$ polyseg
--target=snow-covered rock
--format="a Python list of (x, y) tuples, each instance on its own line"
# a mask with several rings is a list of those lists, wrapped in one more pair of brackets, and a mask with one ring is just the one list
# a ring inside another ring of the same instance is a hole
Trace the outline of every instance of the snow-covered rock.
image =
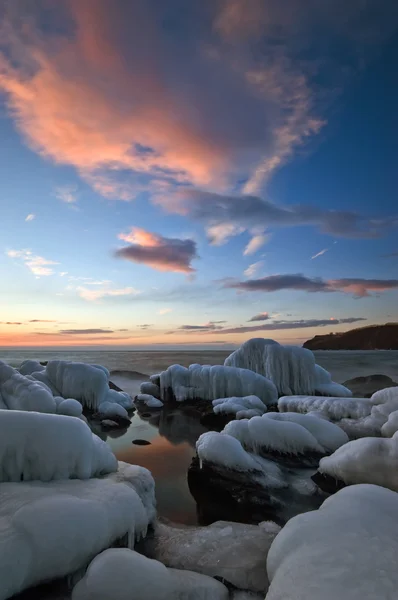
[(244, 343), (225, 360), (224, 365), (248, 369), (260, 374), (273, 381), (278, 391), (278, 395), (309, 394), (317, 394), (332, 396), (352, 396), (350, 390), (333, 382), (329, 373), (324, 369), (315, 363), (314, 355), (310, 350), (294, 346), (283, 346), (271, 339), (254, 338)]
[(105, 401), (118, 404), (128, 411), (133, 408), (133, 400), (129, 394), (125, 392), (119, 392), (115, 390), (109, 389), (107, 393)]
[(56, 405), (54, 401), (53, 396), (49, 389), (37, 382), (21, 374), (14, 370), (13, 374), (4, 381), (0, 386), (0, 391), (4, 402), (9, 410), (29, 411), (34, 411), (44, 413), (55, 413), (56, 409)]
[[(102, 479), (70, 480), (45, 483), (39, 482), (0, 483), (0, 576), (0, 600), (4, 600), (25, 589), (39, 583), (68, 575), (83, 567), (99, 553), (125, 537), (126, 543), (132, 549), (136, 540), (146, 534), (147, 528), (153, 517), (155, 500), (153, 479), (147, 470), (136, 466), (131, 471), (126, 464), (122, 471)], [(147, 510), (148, 490), (152, 486), (151, 506)], [(144, 486), (144, 493), (139, 492)], [(134, 479), (140, 480), (135, 484)]]
[(100, 419), (120, 419), (129, 420), (128, 414), (125, 408), (124, 408), (119, 404), (106, 401), (98, 405), (98, 409), (94, 416)]
[(180, 571), (173, 569), (169, 569), (159, 562), (127, 549), (110, 549), (103, 552), (92, 561), (85, 576), (73, 589), (72, 600), (134, 600), (228, 600), (228, 591), (224, 585), (214, 579), (188, 571)]
[(262, 472), (260, 466), (250, 454), (244, 450), (239, 440), (229, 435), (224, 435), (221, 433), (211, 431), (201, 435), (196, 444), (196, 448), (199, 459), (202, 463), (204, 461), (225, 467), (225, 468), (243, 472), (252, 471)]
[(80, 417), (82, 414), (82, 406), (77, 400), (71, 399), (63, 399), (62, 397), (62, 401), (57, 404), (57, 414), (68, 416), (76, 417)]
[(280, 529), (275, 523), (265, 522), (258, 525), (248, 525), (241, 523), (219, 521), (206, 527), (195, 527), (173, 526), (161, 523), (157, 523), (153, 537), (148, 537), (143, 543), (142, 551), (145, 555), (160, 561), (167, 566), (179, 569), (188, 569), (210, 576), (224, 579), (231, 584), (243, 590), (262, 592), (263, 598), (268, 588), (268, 580), (266, 570), (266, 557), (271, 544)]
[(31, 375), (32, 378), (37, 381), (42, 383), (44, 385), (48, 387), (54, 396), (60, 396), (61, 394), (58, 388), (52, 383), (47, 375), (47, 372), (44, 370), (40, 371), (34, 372)]
[(47, 481), (72, 478), (84, 479), (109, 473), (117, 469), (117, 460), (108, 446), (90, 431), (86, 424), (79, 419), (67, 416), (8, 410), (0, 410), (0, 482), (34, 480)]
[(15, 369), (2, 361), (0, 361), (0, 385), (2, 384), (9, 378), (17, 372)]
[(55, 360), (48, 362), (46, 369), (46, 375), (52, 383), (64, 398), (74, 398), (83, 404), (83, 406), (96, 411), (101, 403), (106, 401), (109, 390), (107, 370), (82, 363)]
[(261, 399), (265, 405), (275, 404), (277, 400), (277, 391), (273, 383), (261, 375), (249, 370), (232, 367), (218, 366), (204, 366), (193, 364), (188, 369), (180, 365), (173, 365), (160, 374), (161, 400), (166, 401), (173, 400), (179, 402), (190, 400), (206, 400), (211, 401), (216, 399), (237, 396), (242, 397), (250, 395), (254, 395)]
[(163, 402), (157, 398), (152, 395), (145, 393), (141, 393), (136, 396), (136, 402), (144, 404), (150, 408), (159, 408), (163, 407)]
[(266, 600), (354, 600), (395, 599), (398, 586), (398, 571), (396, 567), (396, 557), (398, 553), (398, 496), (395, 492), (371, 485), (357, 485), (342, 490), (325, 501), (319, 510), (305, 513), (291, 519), (276, 537), (268, 554), (267, 569), (271, 584)]
[(161, 396), (160, 386), (150, 381), (149, 382), (145, 382), (141, 383), (140, 388), (140, 390), (141, 394), (154, 396), (154, 397), (159, 399)]
[(223, 398), (217, 399), (212, 401), (213, 411), (216, 414), (231, 414), (235, 415), (236, 419), (249, 418), (263, 415), (267, 410), (267, 408), (263, 402), (256, 396), (250, 395), (252, 396), (241, 397)]
[(387, 422), (382, 426), (381, 431), (383, 437), (393, 437), (393, 436), (398, 430), (398, 410), (393, 412), (389, 414)]
[(18, 370), (23, 375), (30, 375), (36, 372), (44, 371), (45, 370), (45, 366), (41, 365), (39, 361), (33, 360), (26, 360), (21, 363), (21, 364)]

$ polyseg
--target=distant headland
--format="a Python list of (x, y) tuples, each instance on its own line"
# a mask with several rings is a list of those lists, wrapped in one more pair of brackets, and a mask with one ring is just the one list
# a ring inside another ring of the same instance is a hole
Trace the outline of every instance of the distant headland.
[(398, 323), (387, 323), (383, 325), (376, 325), (353, 329), (342, 333), (332, 333), (324, 335), (317, 335), (303, 344), (303, 347), (312, 350), (398, 350)]

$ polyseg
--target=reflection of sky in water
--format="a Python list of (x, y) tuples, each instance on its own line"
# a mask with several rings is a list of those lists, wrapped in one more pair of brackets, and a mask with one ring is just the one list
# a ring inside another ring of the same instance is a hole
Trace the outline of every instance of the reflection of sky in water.
[[(179, 411), (163, 411), (157, 413), (150, 419), (154, 424), (140, 418), (137, 412), (132, 419), (132, 424), (123, 436), (116, 439), (108, 437), (107, 441), (119, 460), (146, 467), (151, 471), (156, 483), (156, 490), (158, 514), (174, 521), (189, 524), (197, 523), (196, 512), (196, 504), (189, 491), (187, 481), (187, 473), (191, 460), (195, 453), (194, 446), (195, 439), (205, 430), (198, 422), (191, 418), (185, 416)], [(133, 445), (132, 441), (139, 438), (150, 441), (152, 445), (144, 446)]]

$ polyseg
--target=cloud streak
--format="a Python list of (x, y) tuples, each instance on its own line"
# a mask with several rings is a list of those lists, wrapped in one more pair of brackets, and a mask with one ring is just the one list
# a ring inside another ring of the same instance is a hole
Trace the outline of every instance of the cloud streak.
[(315, 254), (316, 255), (311, 256), (311, 260), (313, 260), (325, 254), (330, 249), (326, 248)]
[(249, 322), (262, 321), (269, 320), (270, 318), (269, 314), (268, 312), (264, 312), (262, 313), (258, 313), (248, 320)]
[(38, 255), (34, 255), (31, 250), (27, 249), (23, 250), (16, 250), (12, 249), (5, 252), (9, 258), (21, 260), (25, 265), (32, 273), (38, 277), (43, 276), (50, 276), (54, 274), (54, 270), (51, 265), (56, 265), (60, 263), (45, 258)]
[[(61, 330), (57, 333), (64, 335), (88, 335), (107, 334), (111, 334), (116, 333), (112, 330), (97, 328), (89, 328), (87, 329), (77, 329)], [(125, 330), (118, 330), (121, 331), (127, 331)]]
[(157, 234), (138, 228), (132, 228), (131, 232), (127, 234), (120, 234), (119, 238), (129, 243), (129, 245), (118, 250), (114, 253), (117, 257), (126, 259), (137, 263), (141, 263), (160, 271), (166, 271), (186, 273), (192, 273), (196, 270), (191, 265), (192, 260), (198, 258), (197, 251), (196, 242), (189, 239), (167, 238)]
[(83, 286), (79, 286), (76, 288), (80, 297), (85, 300), (89, 302), (95, 302), (102, 299), (107, 298), (114, 298), (124, 296), (135, 296), (141, 293), (140, 291), (132, 287), (118, 288), (112, 288), (109, 286), (98, 287), (92, 288), (86, 288)]

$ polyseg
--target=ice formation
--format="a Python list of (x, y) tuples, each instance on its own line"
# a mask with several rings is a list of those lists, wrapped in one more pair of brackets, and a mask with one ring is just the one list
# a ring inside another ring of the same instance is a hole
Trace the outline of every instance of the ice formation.
[(330, 375), (326, 370), (316, 364), (314, 356), (310, 350), (294, 346), (283, 346), (271, 339), (254, 338), (244, 343), (227, 358), (224, 363), (225, 366), (236, 367), (248, 369), (260, 374), (274, 382), (279, 396), (297, 394), (313, 394), (317, 392), (321, 394), (335, 396), (350, 396), (351, 392), (343, 386), (332, 382)]
[(396, 557), (398, 553), (398, 496), (395, 492), (371, 485), (359, 485), (346, 488), (326, 500), (319, 510), (299, 515), (290, 520), (276, 537), (268, 554), (267, 569), (271, 584), (266, 600), (332, 600), (354, 600), (395, 599), (398, 586), (398, 571), (396, 567)]
[(159, 385), (155, 384), (150, 381), (149, 382), (145, 382), (141, 383), (140, 388), (140, 390), (141, 394), (154, 396), (156, 398), (160, 398), (161, 393)]
[(266, 570), (266, 557), (271, 544), (280, 529), (274, 522), (264, 522), (259, 525), (249, 525), (241, 523), (219, 521), (206, 527), (179, 527), (161, 523), (157, 523), (153, 537), (146, 541), (143, 550), (145, 554), (151, 558), (155, 558), (167, 566), (179, 569), (189, 569), (209, 576), (222, 578), (238, 588), (262, 593), (262, 599), (268, 588), (268, 580)]
[(382, 426), (381, 431), (383, 437), (393, 437), (393, 436), (398, 430), (398, 411), (395, 411), (389, 414), (387, 422)]
[(41, 370), (43, 371), (39, 371), (33, 372), (30, 376), (31, 378), (41, 383), (47, 387), (51, 392), (54, 396), (59, 396), (61, 395), (60, 391), (56, 387), (49, 379), (45, 370)]
[(133, 401), (131, 397), (128, 393), (124, 392), (119, 392), (115, 390), (109, 389), (106, 396), (106, 402), (110, 402), (118, 404), (128, 411), (133, 408)]
[(99, 405), (95, 416), (104, 419), (111, 419), (111, 420), (120, 418), (128, 420), (129, 419), (127, 411), (121, 405), (114, 402), (105, 401)]
[(351, 441), (340, 448), (330, 456), (322, 459), (319, 465), (319, 472), (342, 481), (347, 485), (366, 483), (382, 486), (398, 492), (398, 432), (391, 438), (364, 438)]
[(0, 410), (0, 482), (37, 480), (44, 481), (73, 478), (84, 479), (109, 473), (117, 469), (117, 461), (108, 445), (90, 431), (86, 424), (77, 418), (58, 415), (6, 410)]
[(249, 418), (263, 415), (267, 410), (267, 408), (263, 402), (256, 396), (250, 395), (252, 396), (225, 398), (221, 398), (212, 401), (214, 414), (235, 414), (236, 419)]
[(149, 407), (150, 408), (159, 408), (163, 407), (163, 402), (157, 398), (152, 395), (144, 393), (143, 393), (136, 395), (136, 400), (138, 403), (142, 403)]
[(121, 548), (106, 550), (96, 557), (89, 566), (86, 575), (73, 589), (72, 600), (131, 600), (135, 598), (143, 600), (228, 600), (229, 594), (227, 588), (221, 583), (209, 577), (188, 571), (182, 571), (167, 568), (161, 563), (130, 550)]
[(188, 369), (180, 365), (173, 365), (161, 373), (160, 378), (161, 400), (174, 399), (178, 402), (201, 399), (210, 401), (216, 399), (237, 396), (242, 397), (250, 395), (255, 395), (267, 405), (277, 403), (277, 391), (273, 383), (261, 375), (246, 369), (222, 366), (204, 366), (193, 364)]
[[(154, 507), (153, 479), (147, 470), (136, 467), (132, 470), (126, 465), (123, 473), (115, 473), (103, 479), (71, 480), (43, 483), (39, 481), (1, 484), (0, 507), (0, 600), (4, 600), (25, 589), (41, 582), (65, 576), (83, 567), (99, 553), (126, 536), (128, 545), (132, 548), (135, 540), (146, 534), (147, 528), (153, 517)], [(145, 487), (144, 495), (152, 485), (151, 505), (147, 510), (148, 497), (141, 496), (139, 488)], [(135, 477), (140, 481), (134, 485)]]
[(4, 403), (9, 410), (30, 411), (35, 411), (45, 413), (55, 413), (56, 407), (52, 394), (49, 390), (38, 382), (32, 380), (13, 369), (11, 375), (0, 384), (0, 391)]
[(56, 410), (57, 414), (68, 416), (76, 417), (80, 417), (82, 413), (82, 406), (77, 400), (71, 399), (66, 399), (60, 398), (61, 401), (57, 403), (56, 402), (57, 406)]
[(226, 425), (223, 432), (238, 439), (247, 451), (258, 454), (270, 452), (276, 452), (282, 454), (293, 454), (298, 455), (310, 452), (325, 454), (332, 452), (342, 445), (348, 442), (348, 437), (340, 428), (326, 421), (312, 416), (293, 413), (267, 413), (260, 417), (254, 417), (248, 420), (234, 421)]
[(90, 409), (97, 410), (99, 405), (106, 400), (109, 390), (107, 371), (106, 369), (82, 363), (53, 360), (48, 362), (46, 369), (46, 375), (54, 386), (59, 390), (61, 395), (65, 398), (74, 398)]
[(221, 433), (211, 431), (201, 435), (196, 444), (197, 453), (200, 461), (205, 461), (238, 471), (260, 471), (260, 466), (250, 454), (244, 450), (240, 442), (235, 438), (230, 435), (225, 435)]
[(21, 364), (18, 370), (23, 375), (31, 375), (36, 372), (44, 371), (45, 370), (45, 366), (41, 365), (40, 362), (33, 360), (26, 360), (21, 363)]

